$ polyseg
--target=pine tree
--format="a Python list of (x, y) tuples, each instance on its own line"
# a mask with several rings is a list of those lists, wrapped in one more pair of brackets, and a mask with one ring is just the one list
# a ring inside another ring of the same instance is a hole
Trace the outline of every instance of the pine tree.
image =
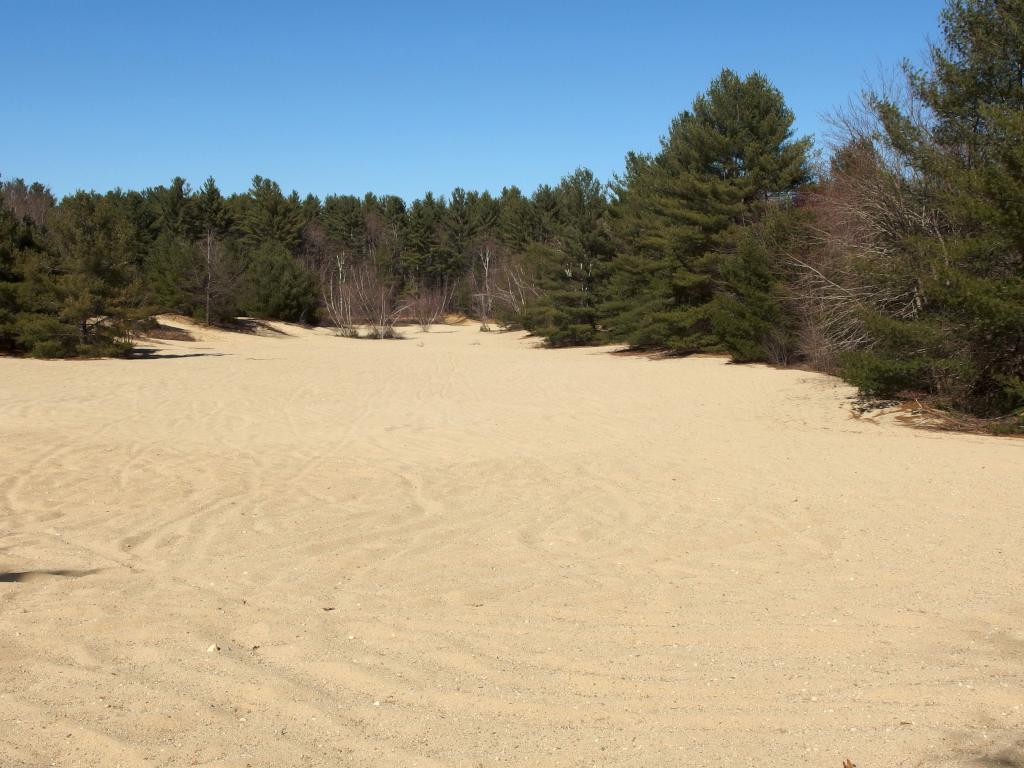
[(518, 187), (504, 187), (498, 200), (499, 210), (499, 228), (500, 238), (505, 245), (515, 251), (522, 252), (534, 238), (534, 233), (537, 228), (536, 218), (534, 210), (529, 199), (525, 197)]
[[(177, 196), (170, 196), (167, 190), (157, 194), (157, 209), (162, 196), (165, 211), (169, 206), (177, 214), (169, 219), (172, 225), (162, 227), (159, 221), (168, 219), (157, 215), (150, 229), (158, 234), (147, 249), (144, 274), (147, 292), (155, 309), (189, 314), (207, 325), (225, 320), (233, 315), (237, 307), (237, 294), (240, 270), (239, 259), (229, 239), (232, 226), (226, 203), (212, 178), (208, 178), (199, 191), (184, 200), (167, 206), (168, 199), (176, 200)], [(172, 183), (171, 190), (181, 186)]]
[(324, 200), (321, 220), (328, 237), (338, 256), (351, 263), (365, 258), (367, 239), (366, 214), (361, 200), (351, 195), (344, 196), (329, 196)]
[(806, 179), (809, 139), (793, 140), (793, 116), (779, 92), (759, 73), (743, 78), (726, 69), (696, 101), (691, 110), (681, 113), (673, 122), (657, 157), (629, 155), (625, 173), (615, 187), (614, 219), (620, 250), (613, 266), (605, 318), (614, 335), (638, 347), (662, 347), (681, 353), (722, 348), (711, 321), (711, 303), (715, 293), (715, 253), (732, 227), (754, 219), (757, 206), (789, 192)]
[(874, 340), (871, 347), (846, 356), (843, 374), (866, 391), (887, 395), (910, 388), (935, 393), (956, 406), (989, 416), (1024, 408), (1024, 77), (1024, 3), (1019, 0), (950, 0), (942, 14), (943, 43), (931, 47), (929, 65), (923, 70), (908, 69), (909, 90), (927, 109), (927, 121), (879, 98), (875, 102), (882, 129), (879, 141), (909, 173), (893, 171), (905, 194), (920, 209), (932, 212), (932, 225), (907, 232), (896, 255), (913, 272), (916, 310), (913, 317), (893, 317), (877, 312), (865, 318)]
[(551, 226), (557, 231), (548, 243), (534, 243), (527, 248), (527, 258), (538, 281), (541, 297), (527, 306), (523, 314), (523, 324), (526, 329), (545, 338), (553, 346), (589, 344), (599, 340), (599, 314), (608, 261), (612, 253), (606, 216), (608, 203), (603, 186), (590, 170), (581, 168), (563, 179), (554, 191), (557, 202)]
[(322, 212), (322, 205), (320, 199), (316, 196), (312, 194), (308, 194), (302, 201), (300, 208), (303, 226), (318, 221)]
[(299, 264), (292, 254), (277, 240), (267, 240), (252, 256), (246, 272), (241, 302), (247, 313), (256, 317), (302, 323), (315, 322), (317, 310), (317, 295), (315, 278)]
[(444, 224), (444, 237), (447, 250), (456, 258), (460, 259), (466, 264), (472, 264), (471, 248), (478, 233), (479, 223), (474, 211), (474, 196), (463, 189), (456, 187), (452, 192), (448, 204)]
[(112, 192), (105, 195), (80, 192), (64, 199), (51, 215), (46, 252), (38, 251), (28, 254), (23, 263), (23, 282), (20, 292), (23, 311), (19, 317), (18, 334), (23, 344), (35, 354), (43, 356), (122, 354), (130, 348), (130, 333), (133, 322), (145, 313), (138, 276), (140, 238), (122, 193)]
[(223, 239), (231, 229), (232, 223), (227, 207), (213, 177), (209, 177), (193, 200), (192, 215), (195, 229), (200, 238), (199, 245), (202, 253), (201, 294), (204, 321), (207, 326), (215, 319), (223, 319), (233, 305), (237, 288), (237, 269), (233, 263), (232, 255), (224, 245)]
[(202, 318), (202, 311), (196, 312), (202, 305), (204, 272), (200, 253), (196, 245), (183, 238), (162, 231), (149, 246), (146, 254), (144, 272), (145, 285), (148, 298), (157, 311), (179, 313), (189, 315), (197, 314)]
[(168, 187), (158, 187), (149, 191), (149, 198), (153, 211), (150, 225), (155, 235), (166, 233), (173, 237), (189, 240), (195, 235), (191, 212), (190, 200), (192, 193), (187, 181), (181, 177), (175, 177)]
[(447, 244), (443, 241), (443, 229), (446, 212), (446, 207), (443, 199), (436, 198), (432, 193), (427, 193), (424, 197), (413, 202), (408, 212), (405, 241), (401, 259), (403, 276), (408, 288), (414, 290), (430, 285), (443, 276), (447, 267), (446, 249)]
[(256, 175), (253, 179), (248, 193), (236, 203), (240, 210), (237, 217), (243, 237), (243, 243), (249, 250), (255, 250), (268, 241), (275, 241), (294, 253), (300, 244), (303, 221), (302, 205), (295, 192), (286, 198), (277, 182)]
[(23, 280), (18, 251), (24, 246), (24, 231), (17, 221), (13, 211), (0, 199), (0, 351), (17, 351), (20, 347), (17, 336), (16, 319), (20, 311), (19, 287)]
[(785, 365), (796, 355), (798, 322), (793, 306), (791, 270), (788, 266), (791, 255), (801, 252), (809, 238), (807, 217), (801, 210), (788, 206), (771, 207), (760, 220), (747, 226), (735, 228), (726, 245), (715, 254), (715, 293), (709, 306), (711, 328), (717, 340), (736, 362), (767, 362)]
[(56, 281), (59, 274), (56, 260), (47, 252), (46, 225), (52, 215), (54, 200), (48, 189), (38, 184), (28, 186), (19, 179), (0, 184), (0, 351), (26, 353), (38, 357), (53, 357), (74, 354), (73, 333), (58, 318), (60, 303)]

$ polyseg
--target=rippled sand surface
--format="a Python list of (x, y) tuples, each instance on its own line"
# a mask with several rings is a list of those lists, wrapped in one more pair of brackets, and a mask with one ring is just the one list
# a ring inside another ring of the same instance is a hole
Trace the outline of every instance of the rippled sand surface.
[(860, 766), (1023, 765), (1024, 733), (1024, 441), (936, 433), (850, 416), (848, 388), (827, 376), (698, 358), (657, 361), (594, 349), (551, 351), (518, 334), (481, 334), (474, 325), (407, 331), (402, 342), (359, 341), (281, 325), (283, 333), (262, 336), (202, 331), (194, 342), (151, 342), (145, 359), (60, 362), (0, 359), (0, 766), (254, 766), (835, 766), (848, 757)]

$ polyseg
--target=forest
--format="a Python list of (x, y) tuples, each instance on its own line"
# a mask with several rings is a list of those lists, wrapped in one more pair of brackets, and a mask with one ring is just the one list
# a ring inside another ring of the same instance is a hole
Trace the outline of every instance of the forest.
[(794, 115), (767, 76), (723, 70), (669, 125), (656, 154), (628, 153), (621, 174), (605, 182), (583, 167), (528, 194), (513, 186), (495, 194), (462, 190), (407, 202), (389, 195), (303, 197), (257, 175), (246, 193), (224, 195), (212, 177), (194, 189), (182, 177), (143, 191), (76, 192), (58, 201), (45, 185), (16, 179), (0, 182), (0, 352), (48, 358), (125, 355), (161, 312), (186, 314), (205, 324), (230, 325), (242, 316), (332, 326), (342, 335), (390, 338), (402, 322), (428, 326), (454, 311), (476, 318), (483, 328), (524, 328), (554, 347), (613, 343), (666, 354), (723, 353), (737, 361), (795, 365), (839, 375), (873, 398), (915, 398), (1014, 430), (1024, 429), (1024, 6), (1021, 0), (949, 0), (941, 16), (942, 35), (921, 67), (906, 63), (896, 83), (860, 94), (831, 117), (835, 135), (826, 157), (794, 130)]

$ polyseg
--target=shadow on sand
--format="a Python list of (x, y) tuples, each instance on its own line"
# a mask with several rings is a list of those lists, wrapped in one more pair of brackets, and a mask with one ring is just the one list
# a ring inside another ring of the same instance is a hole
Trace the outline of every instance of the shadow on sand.
[(983, 766), (987, 768), (1024, 768), (1024, 738), (1014, 744), (1002, 749), (976, 759), (975, 764), (979, 766)]
[(128, 357), (128, 359), (139, 360), (159, 360), (196, 357), (217, 356), (224, 356), (228, 353), (216, 352), (177, 352), (151, 347), (134, 347)]
[(0, 572), (0, 583), (18, 583), (31, 580), (36, 577), (43, 576), (55, 576), (69, 578), (78, 578), (94, 574), (103, 569), (76, 570), (70, 569), (61, 569), (59, 570), (38, 570), (24, 571)]

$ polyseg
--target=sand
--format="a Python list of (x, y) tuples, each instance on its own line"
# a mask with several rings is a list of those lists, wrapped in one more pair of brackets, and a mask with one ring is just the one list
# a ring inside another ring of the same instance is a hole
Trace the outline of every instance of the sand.
[(63, 362), (0, 360), (0, 766), (644, 766), (839, 766), (846, 757), (860, 766), (1022, 765), (1024, 748), (1024, 441), (916, 430), (885, 419), (854, 419), (847, 386), (827, 376), (702, 358), (655, 360), (597, 349), (545, 350), (521, 333), (479, 333), (475, 326), (408, 329), (402, 342), (360, 341), (281, 325), (282, 336), (201, 331), (195, 342), (150, 342), (146, 359)]

